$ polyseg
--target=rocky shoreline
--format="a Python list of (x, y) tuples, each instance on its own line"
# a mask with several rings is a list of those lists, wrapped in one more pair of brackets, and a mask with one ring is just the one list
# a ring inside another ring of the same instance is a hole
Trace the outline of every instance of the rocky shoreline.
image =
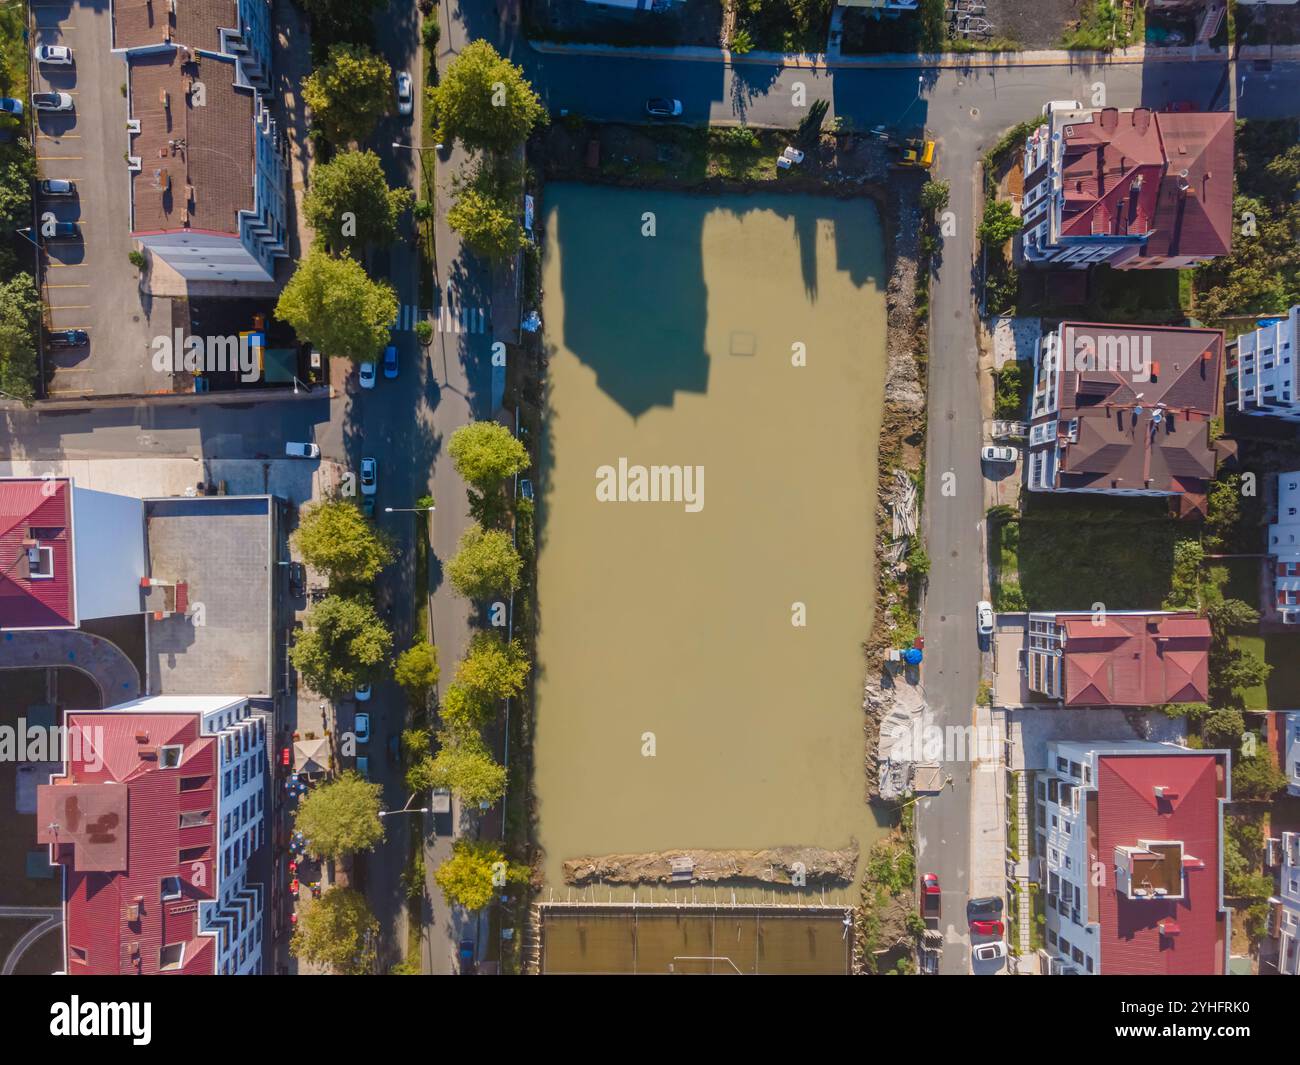
[[(579, 886), (601, 883), (622, 885), (723, 882), (794, 885), (801, 875), (803, 884), (848, 884), (853, 881), (859, 853), (857, 841), (852, 839), (846, 847), (835, 849), (791, 846), (749, 850), (684, 849), (653, 853), (589, 856), (566, 860), (562, 866), (565, 883)], [(689, 879), (675, 880), (674, 865), (690, 869)]]

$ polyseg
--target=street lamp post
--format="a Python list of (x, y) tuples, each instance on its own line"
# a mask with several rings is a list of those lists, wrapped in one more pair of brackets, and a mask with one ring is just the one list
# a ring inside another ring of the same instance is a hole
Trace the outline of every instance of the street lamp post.
[(422, 814), (430, 812), (429, 807), (412, 808), (410, 804), (415, 800), (414, 792), (403, 808), (397, 811), (388, 811), (382, 810), (378, 812), (378, 817), (383, 818), (389, 816), (394, 816), (406, 813), (417, 813)]
[(398, 507), (384, 507), (384, 513), (408, 512), (413, 513), (426, 513), (436, 510), (436, 506), (433, 503), (426, 507), (416, 507), (412, 508)]
[(43, 250), (43, 246), (29, 234), (33, 233), (31, 227), (22, 227), (14, 231), (21, 234), (31, 243), (37, 248), (38, 252)]

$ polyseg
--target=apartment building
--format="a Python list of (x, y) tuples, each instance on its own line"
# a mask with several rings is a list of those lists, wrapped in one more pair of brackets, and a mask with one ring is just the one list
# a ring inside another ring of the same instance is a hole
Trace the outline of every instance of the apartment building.
[(1194, 750), (1169, 744), (1134, 741), (1115, 744), (1049, 743), (1047, 770), (1036, 774), (1035, 828), (1037, 851), (1043, 858), (1046, 924), (1044, 953), (1051, 975), (1224, 975), (1230, 943), (1230, 914), (1223, 900), (1223, 807), (1230, 799), (1230, 752)]
[(1027, 413), (1027, 485), (1031, 491), (1091, 493), (1118, 496), (1172, 497), (1183, 516), (1204, 515), (1208, 485), (1215, 473), (1215, 455), (1209, 436), (1210, 422), (1220, 411), (1223, 332), (1211, 329), (1141, 326), (1065, 321), (1046, 334), (1033, 359), (1033, 384)]
[(1271, 862), (1278, 870), (1278, 895), (1271, 898), (1272, 909), (1270, 933), (1277, 940), (1275, 967), (1279, 975), (1300, 975), (1300, 832), (1284, 831), (1279, 838), (1271, 838), (1268, 842)]
[(1231, 249), (1232, 225), (1234, 115), (1230, 113), (1155, 112), (1147, 108), (1074, 109), (1074, 101), (1055, 101), (1044, 107), (1044, 121), (1027, 137), (1023, 160), (1024, 190), (1020, 213), (1024, 227), (1016, 251), (1025, 264), (1080, 268), (1104, 262), (1118, 269), (1187, 268), (1227, 253)]
[(129, 108), (127, 157), (131, 175), (132, 237), (187, 281), (274, 282), (275, 261), (288, 255), (285, 223), (288, 167), (284, 138), (271, 114), (269, 95), (272, 55), (269, 0), (125, 0), (113, 5), (112, 48), (126, 58)]
[(1291, 308), (1286, 316), (1267, 319), (1258, 324), (1255, 330), (1242, 334), (1227, 344), (1227, 360), (1225, 408), (1230, 411), (1300, 423), (1300, 392), (1297, 388), (1297, 371), (1295, 344), (1300, 317), (1300, 304)]
[(1279, 474), (1277, 480), (1277, 518), (1268, 528), (1268, 553), (1273, 559), (1274, 604), (1281, 621), (1286, 624), (1300, 624), (1300, 471)]
[(37, 788), (37, 838), (49, 847), (50, 863), (62, 867), (64, 973), (93, 975), (257, 975), (264, 970), (263, 910), (265, 890), (260, 876), (249, 876), (266, 843), (267, 718), (241, 697), (154, 696), (104, 711), (68, 711), (62, 720), (67, 734), (62, 771)]
[(1283, 771), (1287, 778), (1287, 790), (1290, 795), (1300, 796), (1300, 711), (1291, 711), (1282, 715), (1283, 733)]
[(1024, 653), (1028, 690), (1067, 707), (1106, 706), (1156, 706), (1168, 703), (1204, 702), (1208, 697), (1208, 667), (1211, 636), (1208, 620), (1189, 612), (1109, 612), (1088, 613), (1030, 612)]

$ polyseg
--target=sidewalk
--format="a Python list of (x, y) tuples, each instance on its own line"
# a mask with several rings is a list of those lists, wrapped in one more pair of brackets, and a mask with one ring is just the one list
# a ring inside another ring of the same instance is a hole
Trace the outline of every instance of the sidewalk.
[[(692, 46), (674, 47), (652, 46), (631, 47), (538, 41), (530, 40), (528, 44), (537, 53), (634, 58), (638, 59), (760, 65), (817, 70), (865, 68), (918, 68), (965, 69), (1038, 66), (1076, 66), (1085, 68), (1107, 65), (1140, 65), (1148, 63), (1197, 61), (1225, 62), (1232, 58), (1230, 50), (1196, 46), (1149, 48), (1142, 44), (1112, 52), (1054, 50), (911, 54), (887, 53), (863, 56), (845, 56), (841, 54), (791, 54), (752, 51), (740, 56), (726, 49)], [(1244, 45), (1235, 58), (1242, 60), (1266, 59), (1283, 61), (1300, 59), (1300, 45)]]

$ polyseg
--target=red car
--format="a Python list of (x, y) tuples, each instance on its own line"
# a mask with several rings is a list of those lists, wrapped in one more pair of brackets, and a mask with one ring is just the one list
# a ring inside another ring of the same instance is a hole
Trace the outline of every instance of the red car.
[(936, 895), (940, 894), (940, 887), (939, 880), (936, 874), (932, 873), (925, 873), (922, 877), (922, 889), (924, 894), (929, 895)]
[(1002, 921), (996, 920), (979, 920), (971, 922), (970, 927), (972, 934), (979, 935), (992, 936), (1000, 938), (1004, 935), (1004, 925)]
[(281, 766), (287, 768), (290, 766), (291, 754), (291, 749), (286, 746), (281, 750)]

